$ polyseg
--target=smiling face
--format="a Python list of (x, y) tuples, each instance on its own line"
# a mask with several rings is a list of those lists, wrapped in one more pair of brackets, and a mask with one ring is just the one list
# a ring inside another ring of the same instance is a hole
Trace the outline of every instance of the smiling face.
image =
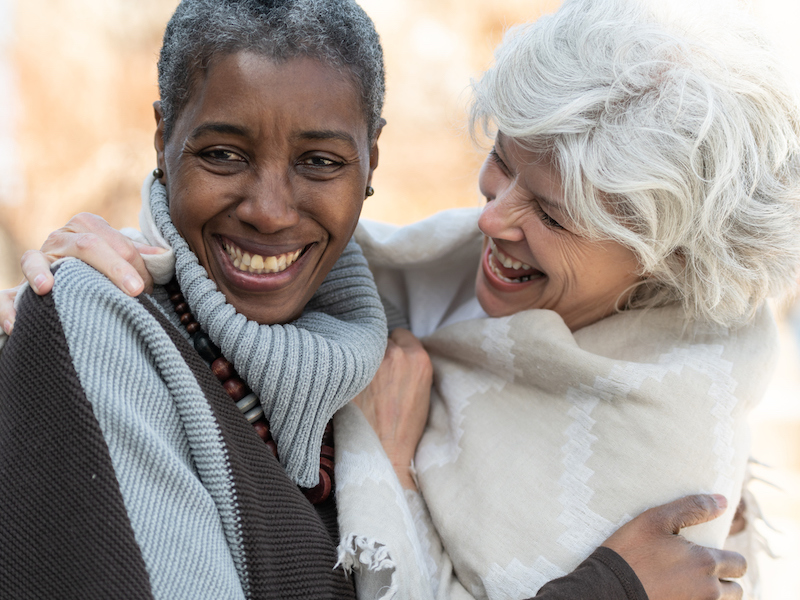
[(476, 282), (476, 293), (481, 306), (490, 316), (499, 317), (534, 308), (549, 309), (558, 313), (573, 332), (611, 314), (626, 301), (631, 286), (640, 280), (638, 261), (632, 251), (616, 242), (591, 240), (576, 233), (577, 229), (568, 219), (564, 205), (564, 195), (559, 174), (549, 160), (524, 148), (512, 139), (498, 134), (495, 146), (482, 167), (479, 180), (481, 191), (488, 201), (479, 220), (480, 229), (487, 236)]
[(168, 141), (164, 144), (160, 107), (156, 103), (158, 166), (164, 171), (172, 221), (229, 302), (242, 314), (260, 323), (285, 323), (298, 317), (342, 252), (353, 233), (378, 156), (377, 147), (367, 139), (367, 126), (356, 87), (346, 76), (316, 60), (301, 57), (280, 64), (256, 54), (243, 52), (223, 57), (213, 63), (176, 120)]

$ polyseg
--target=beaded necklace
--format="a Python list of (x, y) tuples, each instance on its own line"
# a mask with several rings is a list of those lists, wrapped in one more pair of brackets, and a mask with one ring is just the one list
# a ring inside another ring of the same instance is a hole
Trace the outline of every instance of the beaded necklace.
[[(175, 311), (178, 315), (181, 323), (190, 335), (195, 349), (206, 362), (227, 393), (275, 457), (278, 458), (277, 445), (272, 437), (267, 420), (258, 398), (236, 372), (233, 365), (222, 354), (220, 350), (211, 340), (194, 318), (175, 278), (163, 287), (165, 287)], [(319, 483), (313, 488), (299, 488), (312, 504), (319, 504), (328, 499), (334, 486), (334, 467), (333, 426), (330, 420), (324, 431), (320, 453)]]

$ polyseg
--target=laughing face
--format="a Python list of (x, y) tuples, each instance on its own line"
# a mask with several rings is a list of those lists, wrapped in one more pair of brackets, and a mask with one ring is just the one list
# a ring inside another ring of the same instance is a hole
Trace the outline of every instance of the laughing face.
[(564, 195), (559, 174), (549, 160), (526, 149), (501, 133), (497, 137), (495, 146), (483, 166), (480, 175), (480, 189), (488, 201), (479, 221), (480, 230), (487, 236), (476, 283), (476, 293), (482, 307), (490, 316), (499, 317), (534, 308), (553, 310), (561, 316), (569, 328), (574, 331), (610, 315), (627, 300), (631, 287), (640, 280), (638, 261), (632, 251), (617, 242), (591, 240), (576, 233), (577, 229), (567, 216), (564, 206)]
[(359, 94), (349, 78), (318, 61), (304, 57), (281, 63), (244, 51), (214, 61), (175, 122), (169, 141), (164, 142), (160, 106), (156, 104), (158, 164), (165, 174), (172, 220), (211, 278), (239, 312), (260, 323), (285, 323), (298, 317), (340, 255), (354, 231), (370, 179), (377, 162), (377, 146), (369, 142)]

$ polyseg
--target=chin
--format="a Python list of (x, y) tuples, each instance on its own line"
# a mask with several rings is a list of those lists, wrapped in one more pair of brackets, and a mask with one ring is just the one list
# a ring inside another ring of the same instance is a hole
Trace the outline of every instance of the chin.
[(499, 298), (488, 288), (487, 282), (481, 281), (482, 273), (476, 281), (475, 291), (476, 297), (482, 309), (489, 317), (496, 318), (508, 316), (520, 311), (515, 307), (510, 305)]

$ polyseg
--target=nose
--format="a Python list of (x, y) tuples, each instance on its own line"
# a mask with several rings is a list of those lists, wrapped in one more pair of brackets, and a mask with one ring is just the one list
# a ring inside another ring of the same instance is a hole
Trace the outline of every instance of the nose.
[(286, 172), (272, 171), (267, 172), (263, 171), (247, 186), (243, 199), (236, 207), (236, 216), (242, 221), (251, 225), (261, 233), (274, 233), (291, 227), (297, 224), (300, 218), (297, 208), (299, 191), (293, 184), (290, 176)]
[(523, 206), (518, 206), (513, 197), (514, 193), (514, 184), (510, 183), (505, 186), (493, 187), (491, 190), (482, 183), (481, 190), (487, 200), (478, 222), (479, 229), (488, 237), (514, 242), (523, 241), (525, 237), (521, 224), (527, 207)]

